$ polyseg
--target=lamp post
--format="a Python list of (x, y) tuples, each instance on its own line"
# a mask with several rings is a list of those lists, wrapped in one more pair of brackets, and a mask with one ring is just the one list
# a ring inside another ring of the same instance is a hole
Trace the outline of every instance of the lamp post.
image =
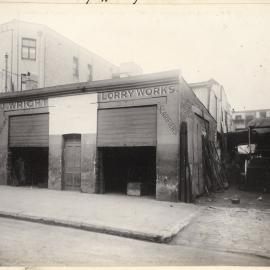
[[(12, 78), (13, 74), (13, 40), (14, 30), (12, 29), (4, 29), (6, 30), (1, 30), (0, 33), (11, 32), (11, 45), (10, 58), (11, 56), (10, 61), (10, 75), (11, 73), (10, 78), (10, 91), (13, 91), (13, 76)], [(5, 87), (7, 93), (7, 86), (6, 88)], [(6, 69), (7, 71), (7, 68)]]

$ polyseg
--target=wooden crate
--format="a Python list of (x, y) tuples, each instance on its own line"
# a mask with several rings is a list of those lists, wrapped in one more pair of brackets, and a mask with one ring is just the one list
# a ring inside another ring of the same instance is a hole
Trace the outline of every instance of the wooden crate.
[(143, 187), (142, 183), (138, 182), (129, 182), (127, 185), (127, 195), (134, 196), (142, 196), (143, 194)]

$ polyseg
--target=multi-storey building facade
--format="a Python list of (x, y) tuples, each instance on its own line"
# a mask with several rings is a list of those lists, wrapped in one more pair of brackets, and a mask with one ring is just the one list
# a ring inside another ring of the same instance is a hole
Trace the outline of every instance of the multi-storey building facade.
[(192, 89), (196, 95), (217, 122), (217, 132), (221, 134), (222, 133), (226, 133), (232, 131), (233, 127), (232, 122), (231, 107), (229, 103), (223, 86), (211, 78), (209, 81), (194, 83), (189, 84)]
[(81, 47), (67, 38), (56, 32), (44, 25), (13, 20), (0, 26), (0, 92), (18, 91), (36, 88), (40, 88), (63, 84), (105, 79), (111, 79), (117, 67), (99, 56)]
[(235, 131), (246, 129), (249, 122), (254, 119), (263, 118), (270, 118), (270, 109), (262, 109), (258, 110), (254, 110), (232, 111), (232, 115), (233, 127)]

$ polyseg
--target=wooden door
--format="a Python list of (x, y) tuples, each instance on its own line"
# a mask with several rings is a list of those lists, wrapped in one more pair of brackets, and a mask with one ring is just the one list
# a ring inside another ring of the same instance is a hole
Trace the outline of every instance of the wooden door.
[(69, 136), (65, 137), (64, 150), (64, 189), (67, 190), (80, 190), (81, 188), (81, 139), (80, 135), (72, 135), (74, 136)]
[(200, 192), (199, 188), (200, 184), (200, 178), (199, 174), (200, 170), (200, 154), (201, 154), (199, 150), (199, 140), (198, 138), (200, 133), (198, 120), (196, 116), (195, 116), (194, 120), (193, 135), (193, 185), (194, 193), (199, 196)]
[(196, 195), (200, 195), (204, 192), (205, 178), (204, 180), (203, 169), (203, 161), (202, 140), (202, 136), (207, 136), (208, 130), (208, 122), (202, 118), (196, 115), (195, 116), (194, 122), (193, 143), (193, 168), (194, 166), (193, 175), (193, 180), (195, 184), (194, 188), (195, 188)]

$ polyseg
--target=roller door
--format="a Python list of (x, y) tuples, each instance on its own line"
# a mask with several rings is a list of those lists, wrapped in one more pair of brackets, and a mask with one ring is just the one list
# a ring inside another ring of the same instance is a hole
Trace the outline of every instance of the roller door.
[(49, 114), (32, 114), (34, 115), (29, 115), (11, 116), (9, 120), (10, 120), (9, 127), (9, 147), (48, 147), (49, 143)]
[(140, 146), (156, 146), (157, 128), (157, 117), (156, 106), (145, 106), (143, 107), (136, 107), (98, 110), (98, 133), (97, 144), (99, 147)]

